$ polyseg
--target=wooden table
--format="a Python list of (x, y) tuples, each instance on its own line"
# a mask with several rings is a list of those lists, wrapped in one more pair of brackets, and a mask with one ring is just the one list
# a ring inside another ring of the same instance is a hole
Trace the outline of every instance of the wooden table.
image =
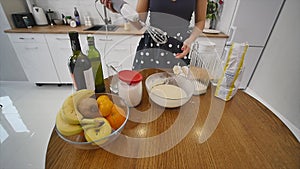
[[(85, 150), (77, 149), (66, 143), (53, 131), (48, 145), (46, 157), (46, 169), (53, 169), (69, 169), (82, 168), (86, 169), (97, 168), (126, 168), (130, 169), (135, 168), (139, 169), (142, 168), (179, 168), (219, 168), (252, 168), (279, 168), (300, 169), (300, 144), (285, 125), (269, 110), (260, 103), (246, 94), (242, 91), (238, 91), (234, 98), (226, 103), (216, 98), (211, 96), (211, 91), (215, 89), (210, 86), (206, 94), (199, 96), (193, 96), (191, 100), (181, 108), (169, 109), (165, 109), (159, 118), (149, 123), (140, 123), (129, 121), (126, 125), (122, 133), (128, 137), (143, 138), (147, 138), (159, 135), (170, 129), (179, 116), (179, 112), (189, 113), (200, 108), (195, 118), (190, 121), (195, 121), (187, 135), (177, 144), (166, 151), (154, 156), (146, 157), (147, 152), (153, 153), (151, 148), (141, 146), (136, 150), (128, 150), (128, 152), (136, 151), (141, 156), (146, 156), (143, 158), (133, 158), (116, 155), (101, 148), (94, 150)], [(151, 102), (148, 98), (147, 92), (144, 90), (142, 103), (136, 108), (141, 112), (152, 106), (152, 110), (162, 110), (158, 106)], [(145, 78), (158, 70), (142, 70), (141, 72)], [(219, 111), (217, 107), (221, 107), (225, 105), (224, 112), (214, 114), (210, 110)], [(180, 135), (180, 130), (173, 134), (174, 139)], [(125, 144), (118, 149), (125, 148), (129, 146)], [(154, 143), (153, 147), (160, 146)], [(107, 86), (110, 80), (106, 80)], [(115, 144), (118, 140), (110, 144)], [(213, 126), (217, 126), (215, 130)], [(172, 141), (172, 137), (168, 141)], [(198, 102), (200, 98), (200, 105)]]

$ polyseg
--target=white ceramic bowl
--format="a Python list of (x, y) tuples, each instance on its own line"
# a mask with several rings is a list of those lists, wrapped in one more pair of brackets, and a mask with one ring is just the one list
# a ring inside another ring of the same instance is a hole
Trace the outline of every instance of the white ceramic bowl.
[[(185, 77), (180, 75), (176, 75), (172, 73), (165, 72), (161, 72), (159, 73), (155, 73), (151, 75), (146, 79), (145, 84), (150, 99), (155, 103), (163, 107), (169, 108), (173, 108), (181, 106), (188, 102), (192, 96), (194, 91), (194, 86), (191, 80), (190, 80)], [(157, 92), (156, 87), (160, 85), (172, 85)], [(173, 90), (175, 89), (181, 89), (179, 90)], [(168, 97), (171, 95), (172, 93), (172, 97)], [(173, 97), (175, 93), (176, 97)]]

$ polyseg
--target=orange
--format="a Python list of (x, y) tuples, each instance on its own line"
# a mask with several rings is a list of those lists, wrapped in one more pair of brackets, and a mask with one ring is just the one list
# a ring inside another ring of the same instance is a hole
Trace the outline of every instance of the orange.
[(112, 106), (113, 108), (113, 103), (109, 98), (107, 95), (102, 95), (98, 97), (97, 100), (99, 110), (100, 114), (104, 117), (108, 116), (111, 112)]
[(109, 122), (112, 128), (116, 130), (123, 124), (126, 119), (124, 110), (121, 108), (114, 104), (112, 108), (111, 112), (106, 118)]

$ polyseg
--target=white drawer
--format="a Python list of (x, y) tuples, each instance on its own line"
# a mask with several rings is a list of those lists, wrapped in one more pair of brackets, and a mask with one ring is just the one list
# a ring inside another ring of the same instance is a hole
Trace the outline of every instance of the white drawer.
[(21, 43), (44, 43), (46, 42), (43, 34), (35, 34), (29, 33), (31, 34), (23, 33), (12, 33), (14, 34), (9, 34), (9, 36), (12, 42)]
[(118, 43), (116, 44), (121, 43), (130, 43), (130, 40), (134, 37), (136, 36), (132, 35), (96, 35), (95, 38), (95, 40), (101, 43)]
[(14, 48), (18, 57), (27, 76), (29, 81), (31, 82), (38, 83), (59, 83), (59, 81), (54, 64), (53, 64), (50, 53), (49, 53), (47, 44), (45, 43), (14, 43)]
[(125, 55), (129, 55), (131, 50), (130, 49), (130, 44), (124, 44), (122, 45), (110, 46), (110, 48), (108, 48), (105, 52), (107, 53), (105, 54), (109, 56), (107, 57), (113, 57), (115, 58), (111, 58), (115, 60), (115, 59), (119, 59), (117, 60), (124, 58)]
[[(127, 36), (115, 35), (99, 35), (95, 34), (94, 37), (96, 46), (98, 44), (104, 45), (102, 44), (108, 44), (110, 45), (115, 43), (120, 44), (118, 43), (123, 43), (127, 38)], [(79, 37), (81, 44), (86, 45), (87, 45), (87, 34), (80, 34)]]
[(54, 42), (57, 43), (68, 43), (68, 44), (70, 43), (70, 39), (68, 35), (66, 34), (46, 34), (46, 36), (45, 34), (46, 38), (54, 43)]
[(58, 76), (61, 83), (72, 83), (72, 81), (69, 70), (68, 65), (67, 67), (69, 58), (72, 54), (72, 51), (70, 43), (70, 39), (68, 35), (69, 34), (46, 34), (45, 36), (48, 43), (48, 45), (52, 58), (54, 65), (55, 65)]
[[(95, 45), (98, 50), (99, 50), (101, 57), (103, 60), (103, 65), (110, 62), (117, 62), (122, 65), (122, 69), (131, 69), (132, 65), (132, 61), (134, 56), (137, 45), (141, 37), (142, 36), (134, 35), (102, 35), (96, 34), (98, 35), (94, 35), (95, 39)], [(86, 53), (88, 47), (86, 37), (88, 36), (84, 34), (80, 34), (81, 47), (84, 54), (85, 53)]]

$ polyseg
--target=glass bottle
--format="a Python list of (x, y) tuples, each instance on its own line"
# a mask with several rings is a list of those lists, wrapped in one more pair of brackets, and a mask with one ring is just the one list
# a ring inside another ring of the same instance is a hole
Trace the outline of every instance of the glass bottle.
[(101, 60), (99, 51), (95, 48), (94, 37), (94, 36), (89, 34), (87, 37), (88, 45), (89, 46), (88, 53), (88, 58), (90, 61), (92, 66), (93, 74), (95, 81), (95, 92), (98, 93), (104, 92), (105, 90), (104, 78), (103, 73)]
[(95, 85), (91, 64), (87, 56), (82, 53), (78, 36), (78, 32), (69, 32), (70, 42), (71, 40), (71, 45), (73, 53), (69, 60), (69, 68), (73, 81), (75, 89), (78, 90), (84, 89), (95, 90)]
[(80, 18), (79, 13), (76, 7), (74, 7), (74, 15), (76, 23), (76, 26), (80, 26), (82, 24), (80, 22)]

